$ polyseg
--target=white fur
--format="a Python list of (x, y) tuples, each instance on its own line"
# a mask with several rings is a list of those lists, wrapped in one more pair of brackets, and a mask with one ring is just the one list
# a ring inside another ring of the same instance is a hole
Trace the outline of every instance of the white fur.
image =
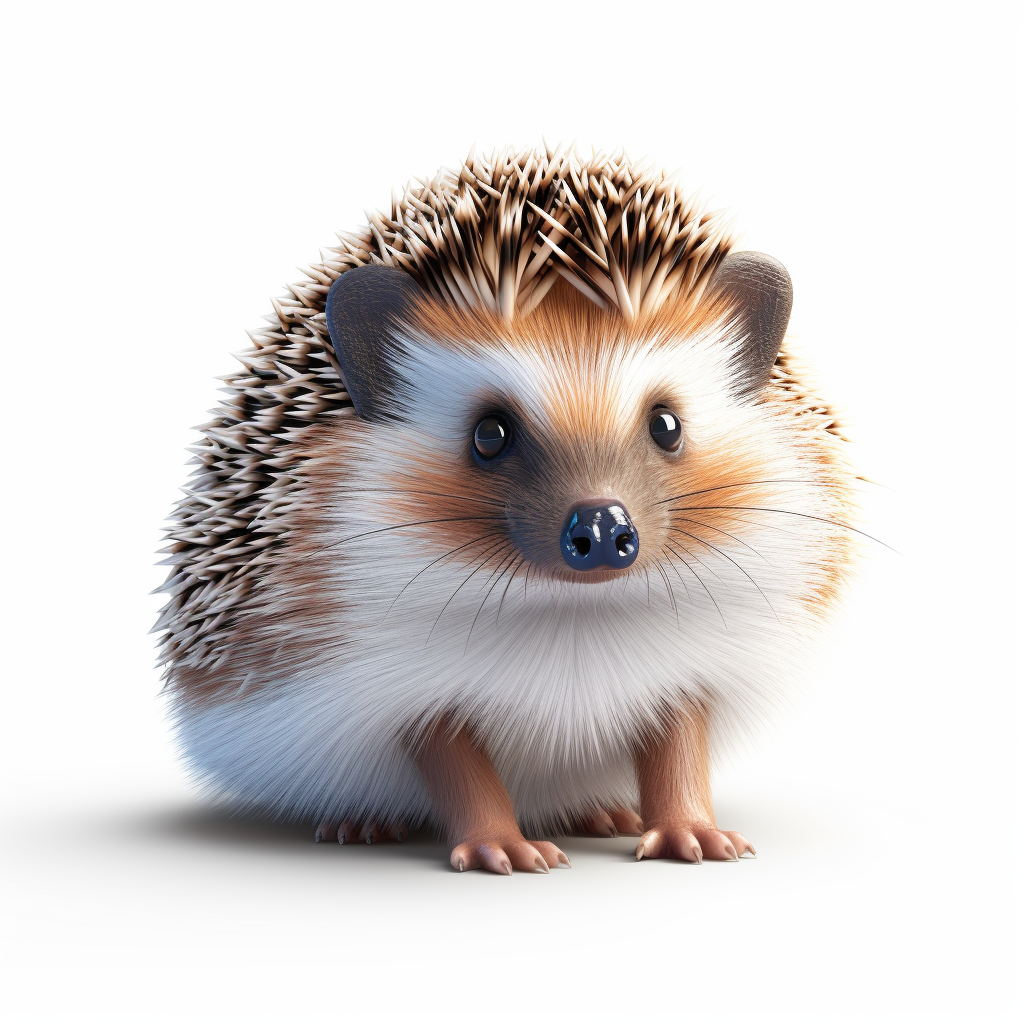
[[(378, 487), (382, 474), (416, 473), (417, 460), (461, 459), (483, 396), (513, 395), (542, 435), (567, 388), (630, 423), (651, 389), (672, 395), (683, 413), (687, 445), (755, 446), (765, 478), (801, 482), (777, 485), (773, 506), (829, 519), (828, 490), (805, 483), (825, 480), (804, 429), (795, 427), (791, 413), (734, 397), (733, 341), (721, 332), (667, 346), (650, 343), (599, 347), (574, 367), (554, 366), (542, 347), (467, 346), (454, 352), (415, 335), (405, 338), (403, 422), (365, 426), (331, 516), (320, 572), (346, 607), (333, 636), (308, 635), (309, 660), (301, 672), (270, 680), (238, 700), (178, 714), (181, 739), (198, 775), (242, 803), (290, 816), (367, 818), (418, 824), (430, 816), (427, 797), (401, 736), (445, 710), (472, 724), (492, 756), (526, 828), (558, 827), (583, 809), (637, 804), (629, 744), (685, 693), (713, 698), (718, 733), (754, 718), (782, 692), (813, 619), (807, 604), (821, 570), (819, 550), (832, 525), (795, 516), (743, 513), (716, 542), (729, 558), (691, 544), (690, 569), (680, 564), (599, 584), (581, 585), (517, 573), (511, 583), (469, 557), (434, 560), (445, 551), (430, 542), (430, 527), (370, 532), (402, 521)], [(615, 443), (615, 438), (580, 438), (581, 500), (605, 492), (631, 505), (620, 481), (593, 478), (586, 446)]]

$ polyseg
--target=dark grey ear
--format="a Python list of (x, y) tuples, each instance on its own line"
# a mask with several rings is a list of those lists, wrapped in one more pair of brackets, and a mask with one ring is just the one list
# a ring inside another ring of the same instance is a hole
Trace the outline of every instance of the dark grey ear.
[(398, 379), (391, 365), (396, 350), (394, 331), (401, 321), (407, 320), (414, 303), (425, 294), (409, 273), (379, 265), (367, 265), (344, 272), (331, 286), (326, 303), (326, 319), (333, 347), (340, 364), (345, 384), (359, 417), (370, 420), (388, 419), (386, 408)]
[(741, 328), (748, 335), (744, 355), (744, 394), (753, 394), (767, 383), (787, 327), (792, 306), (792, 282), (784, 266), (772, 257), (757, 252), (740, 252), (729, 254), (717, 267), (708, 286), (707, 295), (725, 298), (739, 315)]

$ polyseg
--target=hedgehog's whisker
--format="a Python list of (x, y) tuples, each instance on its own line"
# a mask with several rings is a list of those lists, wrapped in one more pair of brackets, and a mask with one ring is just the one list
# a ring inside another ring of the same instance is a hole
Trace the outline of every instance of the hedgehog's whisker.
[(429, 644), (432, 634), (444, 613), (462, 588), (468, 583), (473, 576), (483, 568), (507, 541), (504, 536), (500, 536), (498, 541), (493, 544), (484, 552), (483, 559), (464, 579), (445, 603), (430, 630), (424, 645)]
[(767, 604), (778, 621), (778, 616), (766, 595), (750, 574), (744, 569), (740, 563), (716, 546), (680, 528), (674, 526), (669, 528), (674, 531), (682, 534), (704, 545), (730, 562), (739, 569), (758, 591)]
[[(484, 596), (471, 624), (463, 654), (467, 652), (475, 624), (479, 617), (490, 595), (503, 576), (506, 570), (518, 556), (518, 552), (513, 548), (511, 554), (507, 557), (502, 559), (498, 566), (492, 572), (490, 576), (484, 585), (492, 579), (495, 579)], [(497, 579), (494, 578), (497, 573)]]
[(791, 510), (784, 510), (764, 507), (734, 506), (685, 506), (669, 509), (669, 511), (695, 511), (730, 510), (773, 513), (790, 515), (828, 524), (832, 526), (850, 531), (881, 545), (894, 553), (899, 555), (898, 551), (874, 536), (841, 522), (823, 517), (816, 516)]
[(670, 581), (667, 574), (664, 570), (660, 563), (655, 563), (655, 567), (665, 582), (668, 595), (670, 599), (671, 605), (674, 611), (677, 623), (677, 629), (679, 626), (679, 622), (678, 607), (672, 590)]
[(519, 560), (515, 565), (500, 599), (495, 621), (495, 627), (500, 621), (500, 615), (505, 598), (518, 570), (526, 561), (525, 556), (521, 556)]
[(372, 493), (382, 493), (438, 497), (455, 501), (466, 501), (476, 503), (492, 505), (505, 509), (505, 503), (492, 499), (462, 494), (453, 494), (432, 491), (400, 489), (396, 487), (382, 487), (380, 488), (344, 488), (340, 493), (344, 495)]
[(732, 534), (712, 526), (704, 522), (684, 517), (679, 517), (677, 521), (685, 521), (723, 535), (728, 537), (749, 550), (763, 560), (767, 562), (767, 558), (753, 547), (745, 542), (740, 538)]
[[(723, 623), (723, 627), (728, 631), (728, 627), (720, 607), (707, 586), (689, 563), (672, 544), (667, 542), (667, 546), (681, 563), (688, 568), (688, 569), (705, 591), (716, 608)], [(697, 556), (684, 545), (683, 550), (706, 568), (708, 567)]]
[(403, 586), (385, 614), (381, 621), (382, 625), (398, 601), (409, 587), (422, 575), (439, 562), (451, 557), (461, 551), (491, 537), (499, 535), (500, 531), (493, 530), (484, 533), (479, 537), (473, 539), (446, 552), (434, 559), (421, 569)]
[(321, 550), (330, 550), (345, 543), (382, 533), (411, 528), (418, 526), (445, 523), (480, 521), (490, 522), (492, 517), (482, 516), (463, 516), (414, 521), (367, 531), (362, 531), (340, 539), (324, 546)]
[[(717, 572), (706, 563), (690, 549), (684, 546), (684, 550), (694, 559), (712, 574), (719, 582), (724, 584), (724, 582)], [(676, 532), (684, 533), (686, 532), (674, 527)]]
[(735, 489), (750, 486), (772, 484), (789, 484), (807, 486), (816, 486), (828, 488), (845, 488), (844, 484), (807, 480), (775, 479), (760, 479), (720, 485), (713, 487), (685, 493), (667, 498), (654, 504), (659, 505), (700, 495), (719, 491), (725, 489)]
[(693, 602), (684, 578), (682, 576), (672, 560), (670, 560), (669, 564), (679, 579), (684, 588), (684, 592), (686, 595), (688, 601), (692, 606)]
[[(726, 517), (733, 521), (754, 526), (760, 529), (770, 529), (784, 534), (788, 536), (800, 536), (793, 530), (787, 530), (782, 527), (760, 522), (732, 514), (727, 513)], [(704, 526), (709, 525), (705, 523), (700, 524)]]

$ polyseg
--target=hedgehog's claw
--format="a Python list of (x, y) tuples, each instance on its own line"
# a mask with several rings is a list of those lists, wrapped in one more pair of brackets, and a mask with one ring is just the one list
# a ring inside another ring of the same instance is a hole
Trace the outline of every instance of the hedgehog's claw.
[(643, 822), (635, 812), (619, 808), (609, 810), (601, 809), (597, 810), (582, 822), (579, 835), (616, 838), (621, 835), (639, 835), (644, 831)]
[(342, 845), (363, 840), (368, 844), (393, 840), (402, 841), (408, 836), (409, 830), (405, 823), (389, 826), (350, 820), (340, 821), (328, 819), (321, 823), (315, 831), (315, 839), (317, 843), (335, 840)]
[(664, 823), (644, 833), (636, 850), (637, 861), (644, 858), (682, 860), (700, 864), (706, 859), (715, 860), (738, 860), (745, 853), (754, 853), (752, 845), (739, 832), (724, 832), (707, 822), (676, 821)]
[(512, 875), (513, 870), (547, 874), (550, 869), (562, 865), (570, 868), (569, 860), (561, 850), (552, 843), (540, 841), (528, 841), (518, 833), (493, 840), (479, 840), (462, 843), (453, 848), (450, 860), (453, 868), (460, 871), (482, 869), (498, 874)]
[(328, 842), (337, 837), (339, 826), (339, 822), (329, 819), (320, 823), (317, 827), (315, 833), (315, 843)]

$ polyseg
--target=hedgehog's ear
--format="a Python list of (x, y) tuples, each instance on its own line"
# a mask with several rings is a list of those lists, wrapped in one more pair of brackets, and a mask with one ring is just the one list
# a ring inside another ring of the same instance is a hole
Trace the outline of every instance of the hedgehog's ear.
[(742, 392), (746, 395), (753, 395), (767, 383), (786, 331), (792, 306), (792, 282), (784, 266), (772, 257), (757, 252), (738, 252), (727, 255), (714, 272), (705, 294), (711, 298), (724, 299), (739, 319), (738, 325), (746, 337), (743, 353)]
[(326, 317), (331, 341), (342, 371), (344, 381), (358, 416), (368, 420), (388, 419), (387, 408), (398, 379), (392, 364), (396, 351), (395, 331), (403, 321), (408, 321), (413, 304), (426, 296), (419, 285), (408, 273), (382, 265), (366, 265), (346, 271), (333, 283), (327, 296)]

